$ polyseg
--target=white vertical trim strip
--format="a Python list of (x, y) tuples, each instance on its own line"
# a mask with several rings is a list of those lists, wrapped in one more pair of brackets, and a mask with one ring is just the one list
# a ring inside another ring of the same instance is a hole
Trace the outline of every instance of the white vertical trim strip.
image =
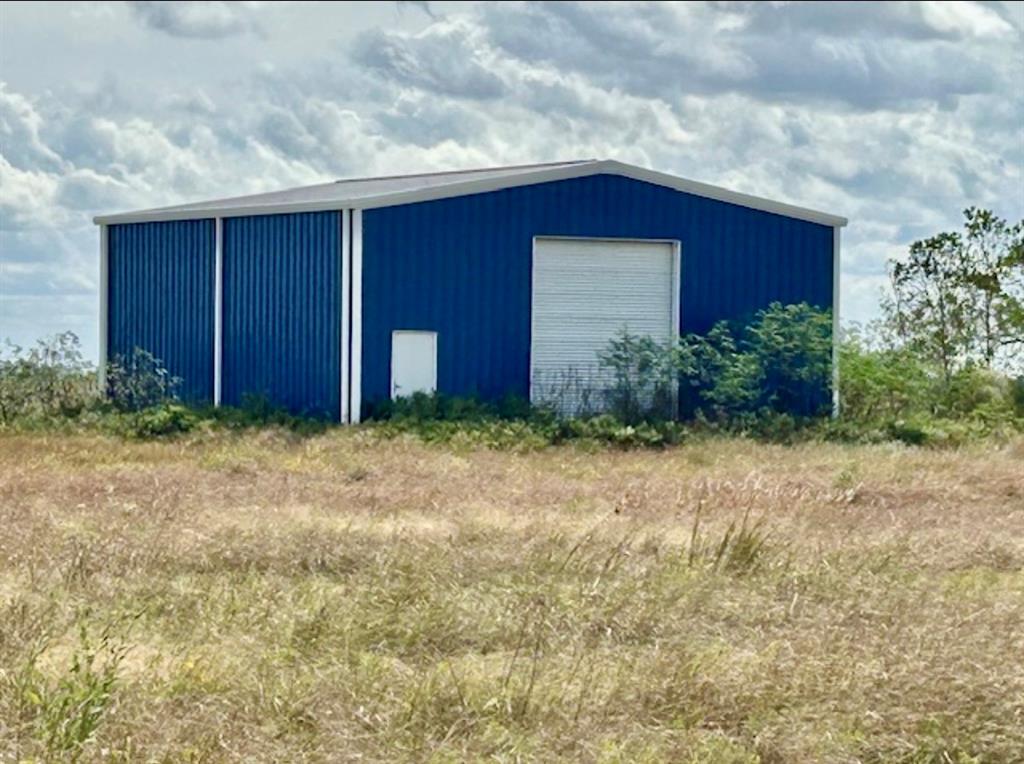
[(363, 253), (362, 230), (362, 210), (352, 210), (352, 277), (351, 360), (350, 422), (357, 423), (361, 421), (361, 365), (362, 355), (361, 351), (362, 339), (362, 263)]
[(222, 399), (223, 326), (223, 220), (219, 216), (215, 221), (215, 292), (214, 315), (214, 392), (214, 407), (220, 407)]
[(109, 225), (100, 225), (99, 287), (99, 351), (97, 371), (97, 380), (101, 396), (106, 396), (106, 385), (108, 353), (109, 319)]
[(340, 301), (341, 319), (341, 346), (340, 385), (341, 404), (340, 421), (344, 423), (350, 422), (349, 393), (349, 380), (350, 366), (349, 362), (350, 324), (350, 294), (351, 268), (350, 253), (350, 224), (351, 210), (342, 210), (341, 211), (341, 297)]
[[(681, 335), (681, 279), (682, 275), (681, 252), (681, 241), (676, 240), (672, 242), (672, 269), (671, 322), (670, 341), (674, 343)], [(672, 380), (672, 405), (673, 419), (678, 420), (680, 416), (679, 375)]]
[(838, 417), (840, 413), (840, 398), (839, 385), (840, 381), (839, 358), (840, 334), (840, 264), (841, 242), (841, 227), (835, 226), (833, 230), (833, 274), (832, 285), (833, 293), (832, 316), (833, 321), (832, 330), (832, 418)]
[(677, 240), (672, 243), (673, 254), (672, 273), (673, 282), (672, 289), (672, 314), (671, 318), (672, 324), (672, 331), (671, 335), (673, 339), (681, 334), (681, 278), (682, 274), (681, 265), (681, 242)]
[(530, 296), (530, 338), (529, 353), (527, 401), (532, 405), (534, 401), (533, 396), (534, 364), (535, 349), (536, 305), (535, 295), (536, 291), (536, 253), (538, 236), (533, 236), (531, 242), (531, 256), (530, 265), (531, 273)]

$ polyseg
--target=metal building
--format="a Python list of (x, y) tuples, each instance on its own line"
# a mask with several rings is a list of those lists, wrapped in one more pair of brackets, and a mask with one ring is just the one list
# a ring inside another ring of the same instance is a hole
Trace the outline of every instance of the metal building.
[(98, 217), (101, 233), (101, 363), (141, 346), (162, 360), (192, 401), (235, 405), (249, 392), (295, 411), (356, 422), (378, 401), (422, 390), (494, 398), (510, 393), (540, 401), (565, 380), (592, 373), (597, 353), (620, 327), (664, 339), (678, 332), (704, 332), (721, 319), (743, 319), (771, 302), (806, 302), (838, 312), (839, 241), (845, 218), (739, 193), (613, 161), (582, 161), (340, 181), (284, 191)]

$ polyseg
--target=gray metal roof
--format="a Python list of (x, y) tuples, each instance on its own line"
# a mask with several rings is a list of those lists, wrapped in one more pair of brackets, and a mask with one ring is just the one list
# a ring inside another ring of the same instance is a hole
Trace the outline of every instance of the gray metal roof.
[(727, 202), (832, 226), (846, 226), (846, 218), (756, 197), (610, 160), (584, 160), (455, 171), (341, 180), (279, 191), (199, 202), (95, 217), (94, 223), (108, 224), (178, 220), (202, 217), (225, 217), (352, 208), (361, 209), (397, 205), (597, 174), (616, 174)]

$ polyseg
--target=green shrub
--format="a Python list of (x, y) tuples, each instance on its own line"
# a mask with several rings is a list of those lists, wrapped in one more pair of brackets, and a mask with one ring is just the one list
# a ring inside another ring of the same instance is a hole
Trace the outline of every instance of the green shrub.
[(557, 436), (551, 428), (525, 420), (504, 420), (495, 418), (460, 421), (406, 417), (367, 423), (367, 427), (380, 436), (389, 438), (404, 435), (412, 435), (427, 443), (441, 444), (458, 448), (486, 447), (497, 450), (518, 451), (538, 450), (557, 442)]
[(761, 394), (758, 399), (762, 407), (781, 414), (819, 415), (829, 411), (832, 368), (832, 315), (830, 310), (818, 310), (805, 303), (785, 305), (776, 302), (757, 314), (756, 320), (746, 329), (741, 344), (742, 353), (753, 358), (761, 382)]
[(924, 423), (917, 421), (910, 421), (899, 420), (889, 423), (886, 429), (889, 439), (901, 442), (910, 445), (920, 446), (926, 444), (930, 437), (930, 431)]
[(969, 418), (974, 417), (1004, 419), (1015, 416), (1015, 404), (1013, 396), (1014, 381), (992, 370), (973, 364), (968, 364), (951, 375), (950, 379), (939, 391), (937, 397), (937, 409), (940, 414), (952, 418)]
[(785, 416), (818, 416), (829, 410), (832, 366), (832, 313), (818, 310), (804, 303), (789, 305), (773, 303), (756, 314), (750, 323), (737, 330), (720, 321), (705, 335), (687, 335), (674, 342), (661, 344), (649, 337), (634, 335), (624, 329), (614, 337), (598, 358), (600, 366), (610, 374), (611, 384), (602, 393), (609, 412), (625, 425), (676, 419), (677, 385), (683, 413), (744, 429), (776, 420), (780, 423), (796, 422)]
[[(530, 401), (522, 396), (510, 393), (500, 398), (496, 405), (498, 416), (503, 419), (517, 419), (542, 418), (550, 412), (533, 408)], [(1024, 410), (1024, 377), (1022, 379), (1022, 410)]]
[(674, 342), (660, 344), (649, 336), (635, 335), (623, 328), (608, 344), (605, 350), (597, 355), (599, 367), (610, 373), (612, 380), (610, 386), (602, 391), (607, 411), (621, 423), (635, 425), (654, 419), (672, 419), (675, 415), (675, 389), (680, 371), (679, 345)]
[(865, 422), (904, 417), (913, 410), (920, 408), (922, 403), (933, 399), (937, 381), (934, 372), (908, 349), (881, 343), (874, 335), (878, 332), (877, 328), (870, 328), (866, 331), (856, 326), (844, 332), (839, 352), (840, 364), (840, 395), (844, 419)]
[[(527, 417), (513, 417), (511, 413), (523, 410), (523, 405), (517, 401), (508, 404), (491, 406), (474, 399), (467, 400), (421, 393), (375, 408), (378, 421), (369, 425), (383, 437), (411, 434), (428, 443), (439, 443), (463, 447), (480, 446), (502, 450), (532, 450), (567, 442), (582, 442), (625, 448), (659, 447), (681, 442), (687, 429), (675, 421), (646, 422), (630, 425), (609, 414), (583, 418), (560, 419), (547, 409), (526, 409)], [(391, 418), (383, 419), (383, 414), (389, 414)]]
[[(1008, 435), (1024, 429), (1016, 407), (1023, 383), (1016, 383), (988, 369), (967, 365), (947, 380), (935, 368), (905, 348), (882, 342), (878, 336), (855, 329), (847, 334), (840, 349), (843, 414), (837, 421), (822, 416), (831, 409), (832, 359), (832, 315), (805, 304), (783, 305), (774, 302), (738, 331), (721, 322), (704, 335), (688, 335), (668, 345), (621, 330), (598, 359), (611, 381), (606, 389), (590, 393), (608, 404), (609, 413), (596, 416), (558, 417), (552, 409), (532, 408), (524, 400), (498, 406), (478, 399), (419, 394), (379, 405), (374, 414), (390, 422), (387, 432), (413, 432), (429, 442), (481, 444), (499, 448), (513, 447), (513, 437), (525, 438), (531, 446), (573, 441), (627, 448), (659, 447), (678, 442), (689, 432), (738, 434), (770, 442), (789, 443), (812, 438), (866, 442), (895, 441), (917, 446), (956, 446), (975, 438)], [(691, 422), (685, 427), (675, 421), (676, 384), (682, 411)], [(501, 426), (500, 421), (521, 421), (519, 428)]]
[(185, 433), (194, 429), (202, 419), (196, 411), (178, 403), (165, 402), (136, 412), (132, 412), (122, 415), (115, 429), (119, 434), (139, 438), (148, 438)]
[(726, 322), (719, 323), (706, 335), (687, 335), (680, 340), (680, 372), (689, 391), (686, 397), (690, 415), (701, 414), (721, 421), (738, 420), (747, 422), (763, 413), (802, 416), (820, 416), (828, 411), (831, 385), (832, 323), (831, 311), (816, 309), (805, 303), (785, 305), (776, 302), (756, 313), (752, 322), (735, 331)]
[(293, 414), (283, 407), (273, 404), (266, 395), (243, 394), (240, 406), (205, 407), (198, 412), (200, 416), (214, 424), (232, 429), (247, 429), (265, 427), (280, 427), (302, 435), (311, 435), (324, 432), (332, 423), (322, 416), (303, 416)]
[(26, 350), (7, 341), (0, 349), (0, 425), (40, 423), (57, 418), (76, 417), (86, 408), (97, 403), (99, 399), (95, 371), (82, 357), (78, 336), (71, 332), (65, 332), (39, 341), (34, 348)]
[(760, 365), (751, 354), (742, 353), (728, 325), (723, 322), (714, 326), (706, 336), (688, 335), (679, 340), (683, 351), (681, 357), (687, 359), (689, 364), (680, 369), (685, 390), (686, 414), (695, 417), (711, 417), (720, 421), (726, 421), (755, 410), (761, 394)]
[(147, 351), (136, 349), (131, 353), (113, 358), (107, 368), (107, 384), (105, 392), (98, 389), (95, 368), (83, 360), (78, 339), (71, 331), (41, 341), (28, 352), (8, 343), (7, 352), (0, 356), (0, 425), (25, 429), (46, 429), (73, 430), (77, 428), (93, 428), (128, 437), (153, 437), (190, 431), (201, 420), (201, 414), (179, 403), (176, 396), (181, 381), (169, 374), (162, 362)]
[(840, 348), (840, 379), (841, 411), (840, 420), (825, 429), (827, 437), (863, 440), (893, 440), (919, 446), (956, 446), (972, 439), (994, 436), (1005, 437), (1024, 430), (1024, 419), (1018, 411), (1015, 397), (1018, 383), (996, 371), (968, 362), (948, 375), (937, 363), (886, 339), (882, 330), (876, 326), (866, 330), (856, 327), (846, 333)]
[(399, 421), (397, 420), (466, 422), (483, 421), (492, 419), (511, 420), (524, 420), (540, 416), (540, 410), (531, 406), (529, 402), (520, 396), (509, 394), (493, 403), (482, 401), (478, 396), (451, 396), (441, 393), (428, 393), (419, 392), (394, 400), (382, 400), (371, 406), (369, 419)]
[(107, 365), (106, 376), (106, 397), (118, 411), (136, 412), (178, 399), (182, 380), (168, 372), (162, 361), (146, 350), (137, 347), (127, 354), (119, 354), (113, 357)]
[(684, 438), (686, 430), (684, 426), (671, 420), (627, 424), (610, 413), (593, 417), (570, 419), (562, 423), (558, 430), (558, 441), (587, 440), (622, 448), (660, 447), (680, 443)]
[[(831, 383), (831, 314), (806, 305), (771, 304), (739, 329), (721, 321), (704, 335), (688, 335), (666, 345), (624, 330), (615, 336), (597, 360), (609, 381), (605, 389), (572, 388), (571, 394), (586, 402), (575, 417), (560, 416), (558, 407), (534, 406), (521, 396), (509, 395), (497, 401), (424, 393), (372, 405), (370, 414), (380, 435), (414, 434), (426, 441), (469, 447), (528, 450), (566, 442), (626, 448), (663, 447), (700, 432), (735, 434), (783, 444), (813, 438), (861, 442), (895, 441), (917, 446), (946, 447), (985, 437), (1007, 438), (1024, 431), (1024, 377), (1014, 379), (967, 361), (951, 373), (887, 337), (884, 327), (852, 328), (846, 332), (839, 350), (842, 411), (839, 419), (826, 419)], [(108, 366), (106, 396), (97, 387), (95, 370), (81, 358), (77, 336), (67, 332), (42, 342), (28, 352), (9, 344), (0, 357), (0, 426), (27, 429), (96, 429), (131, 438), (153, 438), (189, 432), (199, 426), (232, 428), (281, 427), (301, 435), (319, 434), (332, 425), (326, 417), (293, 414), (260, 395), (245, 395), (240, 407), (192, 408), (177, 400), (181, 381), (169, 373), (160, 360), (142, 349), (114, 358)], [(609, 413), (593, 416), (589, 402), (604, 402)]]

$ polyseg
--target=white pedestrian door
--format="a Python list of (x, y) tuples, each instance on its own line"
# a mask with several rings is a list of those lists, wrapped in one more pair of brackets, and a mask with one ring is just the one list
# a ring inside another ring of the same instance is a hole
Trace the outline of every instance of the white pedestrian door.
[(435, 393), (436, 387), (437, 332), (402, 330), (392, 332), (391, 399), (408, 396), (418, 392)]

